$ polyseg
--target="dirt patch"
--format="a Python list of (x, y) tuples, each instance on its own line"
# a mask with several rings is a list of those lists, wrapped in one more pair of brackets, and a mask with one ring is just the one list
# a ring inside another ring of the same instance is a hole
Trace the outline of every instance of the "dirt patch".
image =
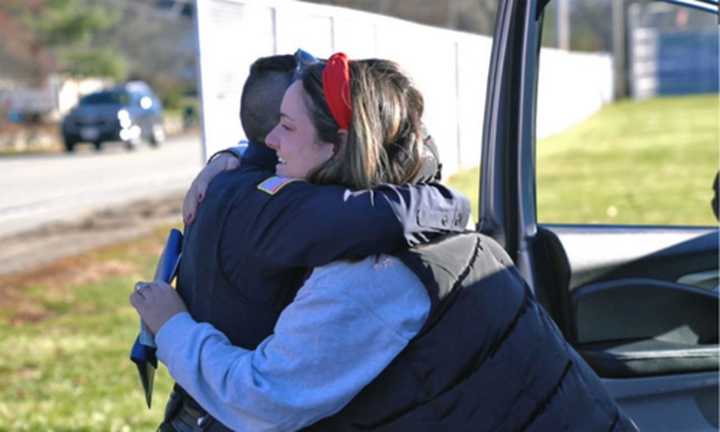
[(27, 290), (33, 286), (40, 286), (43, 290), (43, 298), (61, 301), (69, 296), (71, 287), (82, 284), (96, 282), (111, 276), (131, 274), (138, 271), (135, 265), (127, 261), (113, 260), (93, 260), (84, 255), (79, 255), (60, 259), (35, 271), (4, 276), (0, 276), (0, 310), (8, 311), (9, 317), (8, 321), (12, 324), (20, 324), (40, 321), (53, 315), (53, 311), (43, 303), (27, 295)]
[(127, 239), (138, 237), (160, 225), (180, 222), (181, 207), (183, 194), (178, 193), (157, 199), (136, 201), (125, 205), (102, 210), (75, 222), (67, 222), (51, 224), (40, 228), (0, 239), (0, 275), (28, 272), (67, 256), (71, 256), (106, 245), (115, 244)]
[(46, 295), (57, 299), (64, 297), (70, 287), (98, 281), (110, 276), (131, 274), (140, 271), (132, 261), (109, 258), (103, 259), (92, 259), (103, 254), (112, 255), (112, 250), (123, 248), (126, 256), (158, 253), (163, 237), (152, 232), (161, 225), (179, 225), (183, 193), (179, 193), (157, 199), (137, 201), (123, 206), (105, 209), (73, 223), (58, 223), (20, 234), (0, 239), (0, 309), (11, 312), (10, 321), (16, 323), (42, 320), (51, 313), (47, 308), (28, 298), (27, 287), (40, 285), (48, 291)]

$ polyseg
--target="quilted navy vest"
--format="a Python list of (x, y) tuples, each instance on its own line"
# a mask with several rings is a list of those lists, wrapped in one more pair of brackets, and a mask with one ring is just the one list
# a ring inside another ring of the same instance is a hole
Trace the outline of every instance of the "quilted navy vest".
[(314, 431), (474, 431), (619, 431), (636, 429), (608, 394), (595, 374), (564, 339), (552, 320), (538, 303), (502, 248), (489, 238), (475, 232), (445, 237), (439, 241), (397, 255), (424, 283), (432, 302), (429, 318), (421, 331), (391, 364), (339, 413), (310, 427)]

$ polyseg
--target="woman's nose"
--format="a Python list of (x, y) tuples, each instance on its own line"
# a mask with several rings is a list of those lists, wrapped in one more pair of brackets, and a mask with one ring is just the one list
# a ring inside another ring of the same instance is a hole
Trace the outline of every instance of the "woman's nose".
[(276, 129), (277, 131), (277, 126), (271, 130), (266, 137), (266, 138), (265, 142), (268, 147), (276, 151), (277, 151), (279, 147), (279, 142), (278, 144)]

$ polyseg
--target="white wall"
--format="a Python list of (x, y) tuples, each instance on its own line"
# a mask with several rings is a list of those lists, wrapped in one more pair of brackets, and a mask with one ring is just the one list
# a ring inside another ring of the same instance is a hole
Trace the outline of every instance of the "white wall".
[(538, 84), (537, 111), (536, 119), (537, 125), (536, 133), (539, 139), (559, 132), (583, 120), (612, 100), (613, 90), (612, 59), (609, 54), (579, 53), (543, 47), (540, 58), (540, 68)]
[(93, 92), (98, 91), (111, 85), (111, 81), (107, 79), (95, 78), (86, 78), (78, 79), (69, 78), (67, 79), (59, 80), (57, 86), (58, 90), (57, 95), (57, 110), (60, 115), (64, 115), (78, 103), (81, 97)]
[[(441, 29), (374, 14), (335, 7), (287, 0), (198, 0), (197, 8), (205, 156), (232, 145), (244, 138), (238, 117), (240, 94), (250, 65), (257, 57), (275, 54), (293, 53), (299, 47), (319, 57), (327, 57), (336, 51), (343, 51), (353, 58), (380, 57), (396, 61), (408, 72), (424, 95), (426, 108), (424, 120), (439, 146), (446, 177), (459, 169), (475, 166), (479, 163), (486, 87), (492, 40), (488, 37)], [(608, 55), (575, 54), (556, 50), (544, 50), (540, 77), (538, 111), (538, 138), (557, 132), (588, 116), (609, 100), (612, 93), (611, 61)]]
[(0, 107), (5, 110), (13, 110), (25, 113), (35, 113), (48, 116), (53, 119), (58, 120), (72, 108), (76, 105), (80, 97), (91, 92), (96, 91), (109, 85), (110, 81), (98, 78), (71, 78), (53, 74), (42, 86), (33, 87), (25, 86), (10, 86), (6, 89), (0, 88)]

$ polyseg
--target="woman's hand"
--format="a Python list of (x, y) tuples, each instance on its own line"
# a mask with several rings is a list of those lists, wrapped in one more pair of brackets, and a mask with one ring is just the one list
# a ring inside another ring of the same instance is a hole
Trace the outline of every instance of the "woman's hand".
[(135, 308), (150, 331), (155, 335), (161, 326), (173, 316), (178, 313), (188, 311), (181, 298), (171, 286), (162, 282), (138, 282), (135, 286), (135, 290), (130, 296), (130, 302)]
[(192, 183), (184, 199), (182, 211), (183, 215), (183, 220), (186, 225), (190, 225), (193, 221), (197, 212), (197, 208), (204, 198), (209, 184), (215, 176), (224, 171), (238, 168), (240, 162), (237, 156), (225, 152), (216, 155), (199, 174)]

